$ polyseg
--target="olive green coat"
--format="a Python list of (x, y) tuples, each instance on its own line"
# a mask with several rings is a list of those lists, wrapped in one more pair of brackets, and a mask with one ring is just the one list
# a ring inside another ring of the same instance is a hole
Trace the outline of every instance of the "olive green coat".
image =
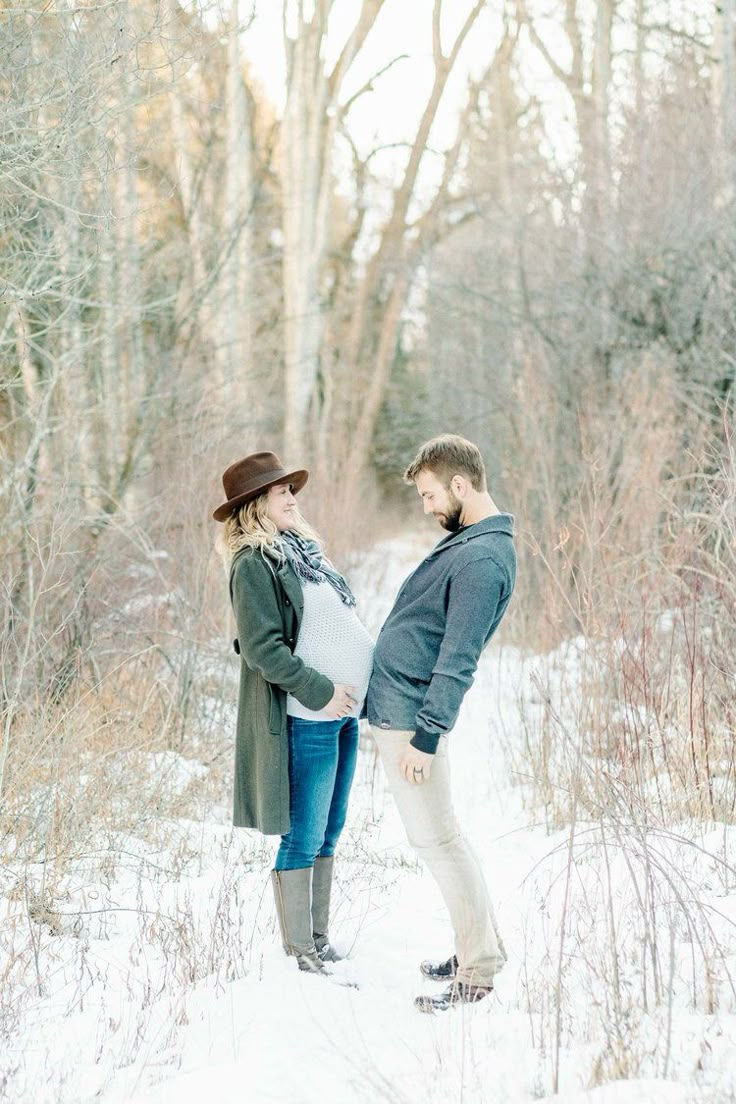
[(240, 656), (240, 679), (235, 748), (234, 801), (233, 823), (237, 826), (256, 828), (265, 834), (285, 834), (289, 829), (289, 759), (286, 702), (287, 691), (310, 710), (321, 710), (334, 694), (334, 684), (293, 654), (303, 612), (303, 595), (300, 583), (287, 559), (280, 565), (256, 550), (246, 549), (236, 554), (230, 571), (230, 593), (237, 625)]

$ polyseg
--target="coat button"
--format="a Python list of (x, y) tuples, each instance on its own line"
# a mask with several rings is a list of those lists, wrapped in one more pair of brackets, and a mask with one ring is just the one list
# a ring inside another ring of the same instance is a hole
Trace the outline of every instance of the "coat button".
[(287, 607), (291, 605), (289, 598), (287, 597), (285, 600), (285, 604)]

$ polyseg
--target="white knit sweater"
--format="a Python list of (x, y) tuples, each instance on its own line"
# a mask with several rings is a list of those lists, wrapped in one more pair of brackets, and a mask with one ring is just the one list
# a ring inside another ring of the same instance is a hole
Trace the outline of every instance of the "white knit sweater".
[[(326, 581), (318, 583), (303, 582), (304, 608), (298, 640), (294, 652), (306, 665), (315, 669), (333, 682), (356, 687), (357, 703), (352, 715), (359, 717), (371, 674), (374, 642), (355, 612), (355, 608), (347, 606), (330, 583)], [(329, 720), (324, 711), (315, 712), (307, 709), (292, 695), (287, 695), (287, 713), (292, 716), (313, 720)]]

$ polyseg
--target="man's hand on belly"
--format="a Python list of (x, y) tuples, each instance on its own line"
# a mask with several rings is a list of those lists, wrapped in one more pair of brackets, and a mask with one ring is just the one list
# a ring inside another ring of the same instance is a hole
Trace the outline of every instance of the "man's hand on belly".
[(411, 784), (421, 784), (429, 779), (434, 756), (419, 750), (408, 743), (399, 760), (399, 768), (406, 781)]

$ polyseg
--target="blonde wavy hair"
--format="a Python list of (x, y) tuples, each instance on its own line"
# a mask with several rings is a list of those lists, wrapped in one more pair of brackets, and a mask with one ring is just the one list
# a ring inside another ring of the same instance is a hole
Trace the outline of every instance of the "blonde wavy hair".
[[(281, 564), (285, 558), (285, 553), (280, 540), (280, 532), (267, 513), (268, 489), (255, 498), (250, 500), (232, 513), (223, 524), (218, 533), (215, 544), (217, 551), (222, 559), (225, 570), (229, 572), (230, 566), (236, 553), (245, 548), (257, 549), (264, 557), (270, 557)], [(294, 521), (290, 528), (303, 537), (316, 541), (324, 551), (324, 543), (322, 539), (304, 519), (297, 507), (294, 511)]]

